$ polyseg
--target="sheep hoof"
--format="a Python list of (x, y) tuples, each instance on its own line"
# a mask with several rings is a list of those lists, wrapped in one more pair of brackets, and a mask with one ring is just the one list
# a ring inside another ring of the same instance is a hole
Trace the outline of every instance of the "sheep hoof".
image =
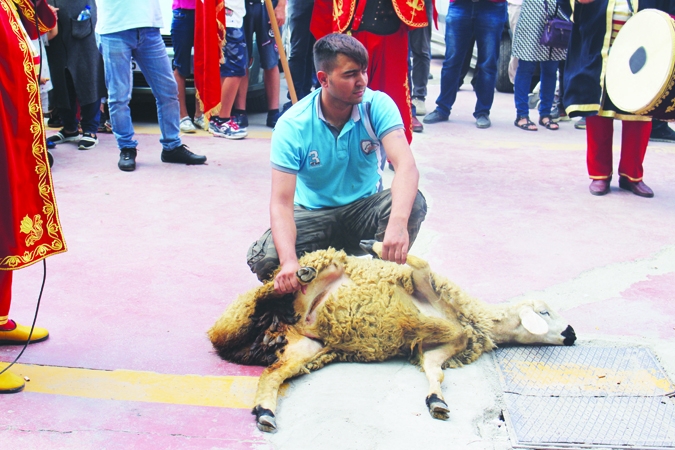
[(430, 413), (435, 419), (444, 420), (449, 420), (449, 410), (447, 404), (435, 394), (431, 394), (431, 395), (427, 397), (426, 402)]
[(258, 429), (263, 432), (268, 432), (268, 433), (276, 431), (276, 422), (274, 414), (271, 410), (263, 408), (259, 405), (257, 405), (252, 412), (256, 417), (256, 424)]
[(382, 246), (381, 242), (374, 240), (362, 240), (359, 244), (362, 249), (377, 259), (380, 259), (381, 249), (382, 251)]
[(317, 272), (314, 268), (308, 267), (302, 267), (296, 272), (296, 276), (299, 281), (305, 284), (310, 283), (317, 276)]

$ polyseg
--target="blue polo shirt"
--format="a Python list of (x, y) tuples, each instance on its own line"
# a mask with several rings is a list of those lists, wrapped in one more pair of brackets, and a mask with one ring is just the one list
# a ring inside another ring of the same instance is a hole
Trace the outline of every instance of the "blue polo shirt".
[(386, 155), (380, 139), (396, 129), (403, 129), (401, 115), (394, 101), (385, 93), (366, 89), (361, 103), (353, 107), (351, 118), (340, 132), (325, 120), (320, 105), (320, 95), (321, 89), (317, 89), (296, 104), (280, 117), (272, 134), (271, 163), (273, 169), (297, 175), (294, 204), (310, 209), (317, 209), (343, 206), (376, 193), (382, 189), (382, 174), (386, 161)]

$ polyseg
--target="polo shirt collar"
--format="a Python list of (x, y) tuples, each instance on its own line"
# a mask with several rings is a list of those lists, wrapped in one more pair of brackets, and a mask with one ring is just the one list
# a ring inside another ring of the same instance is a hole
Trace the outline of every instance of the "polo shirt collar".
[[(318, 118), (325, 122), (327, 125), (332, 126), (325, 118), (322, 111), (321, 106), (321, 93), (320, 91), (316, 98), (316, 110)], [(352, 109), (351, 118), (355, 123), (361, 119), (359, 110), (358, 105), (353, 105)]]

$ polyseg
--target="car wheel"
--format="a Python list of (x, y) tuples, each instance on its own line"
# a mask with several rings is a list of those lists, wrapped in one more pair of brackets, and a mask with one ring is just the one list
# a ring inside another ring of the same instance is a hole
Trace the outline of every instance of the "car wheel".
[(510, 80), (508, 72), (512, 48), (512, 43), (510, 35), (508, 33), (504, 33), (500, 43), (498, 67), (496, 86), (497, 92), (508, 93), (514, 93), (514, 88)]

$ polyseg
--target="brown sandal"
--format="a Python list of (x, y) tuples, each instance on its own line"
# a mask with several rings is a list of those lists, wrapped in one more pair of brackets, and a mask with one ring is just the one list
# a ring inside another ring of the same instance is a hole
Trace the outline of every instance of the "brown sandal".
[[(539, 120), (539, 124), (550, 130), (557, 130), (559, 129), (559, 125), (552, 120), (551, 116), (541, 116)], [(544, 122), (544, 119), (548, 119), (548, 121)]]

